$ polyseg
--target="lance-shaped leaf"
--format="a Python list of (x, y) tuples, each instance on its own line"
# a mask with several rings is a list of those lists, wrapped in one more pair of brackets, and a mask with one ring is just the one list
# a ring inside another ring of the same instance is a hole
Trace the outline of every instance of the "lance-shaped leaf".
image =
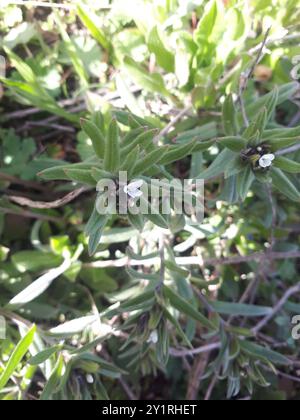
[(94, 255), (96, 252), (99, 245), (100, 241), (105, 225), (106, 220), (108, 220), (106, 216), (105, 218), (103, 215), (103, 220), (105, 220), (105, 222), (103, 222), (103, 226), (100, 227), (95, 231), (90, 234), (88, 244), (88, 251), (90, 256)]
[(266, 140), (266, 144), (269, 146), (271, 151), (275, 152), (282, 149), (287, 148), (296, 144), (300, 142), (300, 137), (289, 137), (287, 138), (272, 138), (268, 140)]
[(206, 327), (210, 330), (214, 330), (215, 326), (203, 315), (189, 302), (181, 297), (177, 294), (170, 288), (164, 285), (164, 294), (167, 299), (169, 299), (171, 306), (183, 313), (189, 317), (197, 321), (202, 325)]
[(145, 172), (154, 165), (162, 160), (167, 153), (168, 148), (158, 147), (137, 162), (133, 170), (132, 176), (136, 176), (140, 174)]
[(104, 169), (110, 172), (114, 172), (118, 170), (120, 165), (120, 137), (119, 128), (117, 123), (115, 119), (113, 119), (109, 127), (106, 140), (106, 144), (104, 160)]
[(71, 320), (52, 328), (49, 330), (49, 334), (52, 335), (67, 337), (80, 333), (97, 321), (97, 319), (95, 315), (89, 315), (87, 316), (78, 318)]
[(157, 226), (158, 226), (164, 229), (168, 229), (169, 227), (167, 222), (165, 218), (160, 214), (155, 214), (150, 212), (147, 214), (143, 216), (150, 221)]
[(37, 175), (46, 180), (67, 180), (71, 179), (66, 175), (65, 169), (72, 169), (89, 170), (92, 168), (92, 164), (84, 163), (85, 162), (74, 164), (66, 164), (66, 162), (62, 162), (56, 166), (48, 168), (38, 173), (39, 174)]
[(55, 8), (53, 11), (55, 17), (55, 21), (58, 29), (62, 38), (65, 51), (66, 51), (68, 56), (71, 61), (73, 67), (79, 78), (81, 83), (84, 88), (88, 88), (88, 74), (83, 61), (81, 57), (78, 53), (76, 45), (74, 39), (70, 37), (68, 32), (63, 23), (59, 13)]
[(132, 298), (128, 299), (119, 306), (117, 307), (113, 305), (101, 313), (102, 317), (111, 318), (111, 317), (124, 312), (136, 311), (137, 310), (142, 309), (144, 310), (151, 309), (155, 301), (155, 294), (154, 290), (146, 290), (145, 292), (141, 293), (136, 296)]
[(237, 175), (233, 175), (226, 178), (225, 181), (224, 186), (220, 195), (218, 198), (219, 200), (224, 201), (231, 203), (235, 203), (240, 200), (240, 197), (237, 191)]
[(104, 117), (101, 111), (97, 110), (99, 111), (94, 112), (91, 117), (92, 122), (94, 123), (101, 132), (104, 138), (105, 128), (105, 122)]
[(98, 127), (92, 121), (81, 119), (81, 124), (82, 128), (91, 140), (93, 145), (94, 151), (101, 160), (104, 156), (105, 150), (105, 139), (102, 133)]
[(193, 154), (197, 152), (201, 152), (206, 150), (210, 148), (215, 142), (215, 139), (211, 139), (213, 140), (203, 141), (197, 141), (193, 149)]
[(81, 3), (82, 4), (77, 4), (77, 13), (80, 19), (95, 39), (104, 49), (108, 49), (110, 48), (110, 44), (107, 37), (106, 36), (100, 27), (100, 23), (98, 17), (89, 9)]
[(58, 388), (63, 377), (64, 371), (64, 365), (65, 367), (63, 356), (60, 354), (53, 370), (47, 383), (46, 384), (40, 397), (40, 400), (49, 400), (54, 393), (58, 391)]
[(236, 153), (233, 152), (227, 149), (224, 149), (214, 160), (212, 164), (211, 164), (209, 168), (202, 172), (197, 176), (197, 179), (208, 179), (213, 178), (220, 175), (226, 171), (226, 169), (230, 164), (232, 160), (236, 157)]
[(132, 175), (136, 165), (139, 159), (140, 153), (140, 147), (138, 146), (136, 146), (132, 151), (128, 153), (125, 159), (121, 165), (120, 170), (121, 171), (127, 171), (127, 175), (129, 179)]
[(296, 303), (289, 301), (284, 305), (284, 309), (288, 311), (293, 313), (298, 314), (300, 313), (300, 303)]
[(135, 228), (140, 232), (142, 232), (144, 228), (145, 224), (145, 221), (143, 215), (140, 214), (134, 215), (129, 212), (128, 215), (129, 222), (131, 223), (134, 228)]
[(83, 184), (86, 184), (91, 186), (95, 186), (96, 182), (94, 178), (92, 177), (91, 172), (90, 170), (82, 169), (77, 169), (70, 167), (64, 170), (64, 171), (69, 179), (76, 182)]
[(272, 165), (286, 172), (291, 173), (300, 173), (300, 163), (294, 161), (290, 159), (286, 158), (282, 156), (277, 156)]
[(243, 162), (240, 155), (236, 155), (236, 157), (232, 160), (231, 161), (227, 167), (225, 173), (224, 172), (225, 179), (229, 178), (238, 174), (242, 171), (245, 170), (246, 166), (245, 162)]
[[(14, 66), (25, 81), (33, 85), (37, 85), (38, 81), (36, 76), (30, 65), (26, 63), (26, 61), (22, 59), (7, 47), (4, 47), (4, 49), (5, 53), (9, 56), (12, 66)], [(42, 94), (42, 87), (40, 87)]]
[(273, 184), (276, 189), (277, 189), (283, 194), (293, 201), (299, 202), (300, 200), (300, 193), (292, 182), (280, 169), (272, 167), (271, 174)]
[(277, 104), (278, 102), (279, 92), (278, 87), (275, 87), (270, 93), (264, 105), (267, 110), (267, 122), (269, 122), (273, 115)]
[(107, 215), (103, 215), (98, 213), (96, 208), (94, 208), (94, 209), (89, 220), (86, 225), (85, 229), (85, 233), (89, 236), (89, 241), (88, 246), (89, 250), (89, 254), (92, 255), (96, 252), (98, 246), (103, 232), (103, 230), (109, 218), (109, 216)]
[(156, 225), (162, 228), (167, 229), (169, 228), (167, 221), (164, 217), (164, 216), (158, 213), (153, 207), (150, 202), (149, 202), (142, 196), (139, 198), (141, 203), (145, 208), (147, 214), (143, 214), (144, 217), (149, 220)]
[(188, 347), (192, 348), (192, 345), (181, 327), (180, 323), (177, 320), (166, 308), (163, 308), (163, 312), (166, 318), (172, 323), (176, 330), (179, 335), (183, 341)]
[(198, 122), (198, 118), (194, 119), (190, 118), (191, 119), (184, 120), (176, 124), (175, 125), (174, 130), (169, 133), (168, 137), (173, 139), (175, 135), (177, 143), (185, 143), (194, 139), (198, 139), (199, 143), (215, 138), (218, 134), (217, 129), (217, 125), (213, 122), (209, 123), (199, 126), (194, 127)]
[(123, 147), (121, 149), (121, 158), (126, 158), (129, 153), (138, 146), (142, 149), (147, 150), (151, 149), (154, 146), (153, 141), (154, 138), (157, 133), (157, 129), (153, 129), (151, 130), (145, 131), (140, 134), (136, 137), (132, 139), (132, 141), (127, 144)]
[(47, 290), (56, 278), (57, 278), (70, 268), (71, 264), (71, 259), (66, 259), (61, 266), (50, 270), (32, 283), (22, 291), (18, 294), (9, 302), (8, 307), (20, 307), (32, 301), (42, 294), (46, 290)]
[(255, 178), (255, 176), (252, 169), (250, 165), (247, 165), (247, 166), (237, 178), (237, 190), (240, 197), (243, 202), (245, 200), (253, 182), (254, 182)]
[(95, 168), (92, 168), (91, 173), (92, 176), (97, 182), (101, 180), (102, 179), (113, 179), (113, 175), (109, 172), (106, 171), (102, 169), (97, 168), (93, 167)]
[(163, 321), (162, 320), (158, 326), (158, 339), (156, 345), (156, 351), (157, 359), (160, 364), (164, 366), (167, 364), (169, 357), (169, 343), (170, 341), (168, 328), (166, 328), (165, 322)]
[(243, 340), (242, 339), (239, 343), (242, 350), (244, 351), (251, 356), (258, 359), (276, 364), (283, 365), (290, 365), (291, 361), (286, 357), (279, 353), (262, 346), (258, 345), (255, 343), (249, 341)]
[(31, 365), (40, 365), (47, 361), (51, 356), (61, 349), (61, 346), (57, 345), (56, 345), (41, 351), (34, 356), (29, 359), (28, 362)]
[(254, 146), (258, 145), (266, 126), (267, 122), (267, 116), (268, 116), (266, 107), (264, 107), (258, 114), (248, 128), (244, 131), (243, 136), (246, 139), (250, 141), (250, 143), (249, 141), (250, 146)]
[(229, 315), (239, 316), (254, 317), (261, 317), (269, 315), (272, 311), (272, 307), (266, 307), (255, 305), (237, 303), (214, 301), (215, 302), (210, 302), (211, 306), (220, 314)]
[(36, 330), (36, 326), (34, 325), (20, 341), (14, 349), (12, 354), (9, 359), (0, 377), (0, 391), (3, 389), (13, 374), (18, 365), (22, 360), (29, 348), (33, 341)]
[(117, 110), (118, 111), (113, 111), (113, 114), (117, 121), (123, 125), (124, 125), (133, 129), (142, 128), (140, 127), (156, 128), (160, 126), (160, 124), (157, 120), (157, 124), (152, 121), (154, 119), (148, 120), (147, 120), (132, 113), (127, 111)]
[(201, 18), (195, 31), (194, 32), (194, 38), (196, 43), (202, 48), (203, 43), (207, 42), (209, 38), (213, 32), (217, 17), (218, 10), (216, 0), (211, 0), (206, 4), (204, 13)]
[(27, 83), (18, 81), (14, 81), (4, 78), (0, 76), (0, 81), (4, 83), (14, 94), (17, 94), (24, 98), (35, 106), (46, 111), (64, 118), (76, 125), (78, 124), (78, 117), (75, 115), (58, 106), (57, 103), (52, 96), (43, 90), (41, 92), (41, 85), (33, 86)]
[(148, 39), (148, 45), (149, 51), (155, 55), (158, 65), (164, 69), (168, 72), (174, 72), (175, 62), (174, 54), (169, 51), (164, 45), (159, 35), (157, 26), (153, 28), (150, 32)]
[(127, 372), (121, 369), (115, 365), (92, 353), (84, 352), (86, 353), (81, 353), (76, 355), (73, 360), (75, 369), (77, 366), (87, 372), (94, 373), (101, 372), (101, 375), (103, 375), (113, 379), (118, 378), (123, 374), (127, 374)]
[[(249, 105), (246, 105), (246, 112), (249, 119), (253, 120), (257, 114), (269, 102), (270, 98), (275, 93), (271, 92), (263, 96), (256, 100), (251, 102)], [(278, 88), (278, 95), (277, 106), (289, 99), (298, 91), (299, 87), (298, 82), (293, 82), (283, 85)], [(238, 115), (238, 120), (242, 125), (243, 119), (241, 111)]]
[(102, 226), (103, 220), (101, 216), (97, 211), (96, 207), (95, 207), (85, 227), (85, 234), (88, 235), (90, 234), (97, 229), (97, 226)]
[(285, 139), (292, 138), (296, 138), (300, 139), (300, 126), (292, 128), (280, 128), (265, 130), (262, 137), (265, 140), (276, 139), (287, 138)]
[(194, 138), (194, 140), (186, 144), (182, 145), (178, 145), (170, 146), (168, 151), (165, 153), (160, 162), (160, 164), (165, 165), (172, 163), (172, 162), (180, 160), (191, 154), (196, 144), (196, 140)]
[(150, 92), (158, 93), (166, 97), (170, 97), (171, 96), (170, 92), (166, 88), (162, 77), (159, 73), (154, 73), (150, 74), (147, 69), (142, 67), (132, 58), (127, 56), (124, 60), (124, 65), (127, 71), (134, 81), (140, 86), (146, 90)]
[(223, 106), (222, 112), (223, 128), (226, 135), (227, 136), (235, 136), (238, 134), (239, 130), (237, 121), (236, 110), (232, 95), (228, 95), (225, 100)]
[(134, 297), (121, 304), (119, 312), (122, 312), (126, 310), (135, 310), (132, 308), (134, 308), (138, 305), (139, 305), (147, 303), (153, 304), (155, 300), (154, 291), (152, 290), (146, 290), (145, 292), (141, 293)]
[(116, 90), (118, 93), (125, 106), (132, 112), (140, 115), (143, 114), (143, 110), (140, 106), (138, 101), (125, 77), (120, 73), (118, 73), (115, 77)]
[(229, 137), (218, 138), (217, 141), (224, 146), (231, 150), (235, 152), (239, 152), (243, 150), (247, 147), (247, 140), (241, 137), (237, 136), (227, 136)]
[(65, 163), (64, 163), (61, 165), (57, 166), (48, 168), (38, 173), (38, 176), (45, 180), (69, 180), (69, 178), (65, 172), (64, 169), (72, 165), (65, 165)]
[(62, 255), (56, 255), (52, 253), (48, 252), (44, 252), (39, 250), (29, 250), (27, 251), (21, 251), (17, 252), (12, 255), (11, 259), (13, 263), (16, 268), (20, 273), (24, 273), (29, 271), (32, 272), (43, 271), (54, 268), (62, 264), (63, 260)]
[(121, 147), (128, 146), (133, 141), (141, 134), (147, 131), (147, 127), (140, 127), (133, 129), (129, 130), (122, 140)]

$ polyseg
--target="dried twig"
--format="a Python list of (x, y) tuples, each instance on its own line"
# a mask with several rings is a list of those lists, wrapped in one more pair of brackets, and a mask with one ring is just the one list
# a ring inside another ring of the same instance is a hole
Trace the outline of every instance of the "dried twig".
[(273, 309), (272, 312), (268, 315), (252, 329), (252, 331), (255, 335), (265, 327), (283, 307), (290, 297), (298, 293), (300, 293), (300, 283), (296, 284), (298, 285), (292, 287), (288, 289), (281, 299), (278, 302)]
[[(205, 266), (228, 265), (233, 265), (255, 261), (259, 262), (265, 260), (295, 259), (300, 258), (300, 251), (292, 251), (288, 252), (279, 252), (265, 253), (267, 252), (256, 253), (246, 256), (237, 256), (225, 258), (217, 258), (207, 259), (202, 262)], [(136, 260), (125, 257), (120, 259), (112, 260), (97, 261), (84, 264), (87, 267), (94, 267), (103, 268), (114, 267), (137, 266), (145, 266), (149, 267), (160, 263), (160, 258), (158, 257), (149, 258), (148, 260)], [(192, 257), (176, 257), (176, 263), (180, 266), (188, 266), (199, 265), (200, 261), (199, 257)]]
[(52, 8), (56, 8), (68, 10), (74, 9), (76, 7), (74, 4), (68, 3), (56, 3), (43, 1), (31, 0), (23, 1), (25, 0), (9, 0), (7, 3), (11, 5), (17, 5), (31, 7), (39, 7)]
[[(287, 35), (283, 37), (279, 38), (273, 38), (273, 39), (269, 37), (265, 43), (265, 47), (268, 47), (279, 44), (282, 44), (286, 42), (297, 41), (300, 37), (300, 33), (296, 33), (296, 34)], [(241, 64), (241, 57), (238, 57), (233, 65), (223, 77), (222, 77), (217, 85), (217, 88), (221, 87), (222, 85), (234, 75), (237, 70), (237, 69)], [(256, 54), (261, 48), (261, 44), (258, 45), (250, 49), (248, 53), (251, 55)]]
[(212, 393), (217, 383), (219, 374), (219, 370), (213, 377), (208, 388), (204, 398), (205, 402), (206, 401), (210, 400)]
[(288, 148), (283, 149), (277, 152), (276, 153), (277, 156), (283, 155), (296, 152), (299, 150), (300, 150), (300, 144), (295, 144), (297, 145), (294, 145)]
[(292, 375), (290, 375), (280, 371), (277, 371), (277, 374), (283, 378), (288, 379), (294, 382), (300, 383), (300, 377), (296, 377)]
[(194, 355), (206, 353), (220, 348), (221, 344), (220, 342), (215, 342), (217, 343), (212, 343), (198, 348), (190, 349), (182, 349), (180, 350), (172, 348), (170, 350), (170, 355), (177, 357), (194, 356)]
[(126, 381), (121, 377), (117, 380), (119, 380), (119, 382), (127, 396), (128, 396), (129, 400), (134, 400), (132, 401), (138, 400), (138, 398), (133, 392), (130, 388)]
[(4, 213), (5, 214), (9, 214), (27, 218), (37, 219), (42, 220), (55, 222), (59, 222), (63, 219), (57, 217), (41, 214), (23, 210), (20, 211), (16, 209), (17, 210), (1, 207), (0, 208), (0, 212)]
[(86, 187), (81, 187), (71, 192), (62, 198), (54, 201), (52, 202), (44, 202), (34, 201), (24, 197), (10, 196), (8, 196), (9, 200), (10, 200), (22, 206), (27, 206), (32, 208), (43, 209), (51, 209), (60, 207), (72, 201), (85, 191), (86, 191)]
[(32, 127), (38, 127), (55, 129), (60, 131), (61, 132), (68, 132), (73, 134), (76, 131), (75, 128), (68, 126), (66, 126), (61, 124), (49, 123), (41, 121), (39, 122), (34, 121), (30, 121), (26, 123), (24, 127), (20, 127), (20, 129), (16, 131), (19, 132), (20, 132), (25, 129)]
[[(58, 105), (65, 108), (70, 107), (66, 110), (70, 113), (75, 113), (87, 110), (87, 108), (85, 95), (81, 95), (73, 98), (66, 99), (58, 101)], [(5, 121), (13, 119), (21, 119), (44, 111), (39, 108), (32, 107), (24, 109), (7, 113), (2, 116)], [(121, 97), (118, 92), (107, 92), (106, 88), (98, 90), (94, 93), (100, 96), (103, 103), (107, 102), (111, 102)], [(51, 123), (61, 118), (57, 115), (53, 115), (39, 122), (44, 122)], [(136, 93), (140, 91), (140, 87), (134, 86), (129, 90), (133, 93)]]
[(162, 129), (154, 139), (153, 141), (156, 143), (158, 143), (163, 137), (167, 135), (171, 128), (182, 118), (190, 111), (191, 107), (190, 105), (189, 105), (178, 113), (166, 126)]
[(240, 105), (243, 118), (245, 126), (247, 127), (249, 126), (249, 122), (246, 111), (245, 106), (243, 99), (243, 94), (247, 87), (249, 81), (253, 75), (254, 72), (256, 67), (262, 58), (263, 56), (263, 51), (267, 41), (271, 28), (270, 26), (266, 32), (264, 39), (259, 48), (257, 56), (252, 65), (247, 71), (242, 73), (240, 77), (239, 90), (238, 101)]
[(195, 361), (191, 370), (191, 372), (189, 376), (188, 387), (186, 396), (186, 400), (190, 401), (192, 400), (196, 400), (201, 383), (202, 378), (209, 360), (210, 354), (210, 352), (206, 352), (206, 353), (198, 355), (198, 357)]
[(9, 182), (16, 185), (20, 185), (36, 190), (45, 192), (46, 188), (45, 186), (41, 185), (36, 182), (24, 180), (8, 174), (1, 172), (0, 173), (0, 180), (8, 181)]
[[(277, 44), (281, 44), (286, 42), (297, 41), (299, 38), (300, 40), (300, 33), (297, 33), (288, 35), (278, 38), (270, 38), (266, 41), (265, 46), (272, 46)], [(255, 53), (261, 48), (260, 45), (258, 45), (250, 50), (249, 53), (251, 54)]]
[(263, 40), (259, 49), (255, 60), (253, 64), (250, 68), (246, 74), (246, 85), (244, 86), (242, 86), (242, 94), (246, 88), (249, 81), (253, 75), (254, 72), (256, 67), (259, 63), (263, 57), (263, 51), (266, 45), (271, 28), (270, 26), (267, 30)]

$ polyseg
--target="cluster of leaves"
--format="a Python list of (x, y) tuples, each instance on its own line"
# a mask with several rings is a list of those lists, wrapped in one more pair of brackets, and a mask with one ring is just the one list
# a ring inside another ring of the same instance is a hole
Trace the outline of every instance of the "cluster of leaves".
[[(69, 180), (90, 186), (96, 187), (101, 180), (111, 179), (117, 182), (120, 171), (126, 172), (129, 183), (137, 177), (142, 178), (147, 182), (151, 183), (151, 176), (157, 177), (161, 174), (166, 175), (168, 179), (172, 181), (172, 175), (165, 170), (165, 166), (182, 159), (194, 152), (200, 152), (206, 150), (213, 144), (213, 140), (199, 142), (197, 138), (182, 144), (156, 146), (153, 141), (157, 133), (156, 129), (149, 129), (147, 121), (141, 119), (135, 120), (135, 116), (129, 114), (117, 112), (116, 119), (111, 120), (106, 135), (104, 125), (103, 116), (98, 112), (93, 115), (91, 120), (82, 120), (82, 128), (93, 144), (95, 156), (81, 163), (57, 166), (45, 170), (39, 174), (46, 180)], [(89, 251), (91, 255), (95, 253), (99, 244), (102, 232), (109, 218), (109, 205), (107, 209), (107, 214), (100, 214), (97, 210), (95, 205), (92, 215), (86, 226), (86, 232), (89, 237)], [(162, 228), (168, 229), (169, 224), (163, 214), (154, 214), (151, 210), (151, 202), (147, 202), (150, 211), (144, 217)], [(143, 214), (134, 215), (129, 213), (130, 222), (142, 232), (145, 223)], [(131, 127), (128, 133), (121, 139), (117, 119)]]
[[(300, 52), (297, 42), (299, 11), (297, 0), (219, 0), (134, 0), (132, 8), (122, 0), (114, 0), (102, 8), (93, 1), (83, 0), (66, 9), (19, 6), (6, 6), (0, 11), (1, 47), (7, 59), (7, 75), (0, 78), (6, 91), (0, 105), (5, 111), (1, 117), (0, 146), (0, 186), (5, 195), (0, 200), (0, 315), (7, 323), (6, 339), (0, 341), (0, 399), (119, 399), (127, 397), (128, 387), (141, 398), (154, 397), (151, 389), (157, 375), (163, 385), (154, 396), (181, 399), (194, 382), (193, 371), (199, 372), (199, 363), (205, 364), (196, 397), (201, 399), (217, 377), (213, 397), (300, 398), (297, 386), (291, 391), (282, 389), (277, 369), (282, 369), (291, 378), (296, 371), (299, 347), (291, 335), (291, 316), (300, 313), (299, 295), (290, 294), (275, 314), (273, 308), (284, 292), (296, 286), (299, 267), (294, 259), (273, 261), (270, 256), (274, 251), (286, 255), (299, 252), (299, 238), (294, 234), (299, 228), (299, 150), (286, 150), (299, 143), (300, 127), (286, 127), (297, 112), (298, 82), (291, 82), (292, 58)], [(98, 213), (96, 204), (101, 196), (95, 191), (102, 179), (118, 180), (118, 171), (126, 171), (129, 182), (138, 178), (149, 184), (154, 179), (206, 179), (205, 221), (196, 225), (186, 216), (155, 214), (122, 216)], [(26, 210), (8, 198), (14, 193), (40, 201), (58, 200), (77, 186), (82, 187), (80, 197), (62, 207), (29, 206)], [(266, 30), (272, 23), (267, 51), (244, 92), (241, 88), (241, 74), (246, 74), (255, 62)], [(206, 359), (198, 359), (197, 347), (212, 347)], [(184, 107), (183, 117), (164, 129), (165, 124)], [(255, 329), (259, 319), (269, 317), (260, 336)], [(223, 259), (236, 254), (242, 263), (223, 264)], [(259, 162), (265, 155), (272, 155), (272, 164), (263, 168)], [(17, 119), (18, 113), (33, 121), (32, 127)], [(265, 257), (247, 260), (254, 252)]]
[[(273, 119), (276, 106), (298, 89), (298, 85), (292, 83), (281, 87), (280, 92), (276, 89), (263, 97), (255, 104), (257, 112), (250, 124), (240, 135), (239, 123), (232, 96), (226, 98), (223, 109), (223, 119), (225, 136), (216, 140), (225, 147), (223, 151), (208, 169), (199, 175), (205, 179), (224, 173), (230, 188), (229, 194), (232, 198), (231, 202), (245, 200), (254, 181), (257, 180), (262, 183), (272, 183), (274, 187), (292, 200), (299, 202), (300, 194), (297, 188), (283, 172), (294, 174), (300, 173), (300, 163), (276, 154), (284, 149), (299, 142), (300, 127), (290, 128), (280, 128), (268, 129)], [(259, 165), (260, 158), (271, 153), (275, 153), (275, 158), (271, 167), (265, 168)]]

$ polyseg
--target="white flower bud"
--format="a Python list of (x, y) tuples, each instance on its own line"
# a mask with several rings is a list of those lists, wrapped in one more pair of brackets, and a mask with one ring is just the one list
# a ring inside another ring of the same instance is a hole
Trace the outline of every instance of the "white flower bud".
[(92, 375), (91, 374), (87, 374), (86, 376), (86, 380), (88, 384), (92, 384), (94, 383), (94, 379)]
[(151, 343), (156, 344), (158, 341), (158, 334), (157, 330), (153, 330), (150, 335), (147, 341), (147, 343)]

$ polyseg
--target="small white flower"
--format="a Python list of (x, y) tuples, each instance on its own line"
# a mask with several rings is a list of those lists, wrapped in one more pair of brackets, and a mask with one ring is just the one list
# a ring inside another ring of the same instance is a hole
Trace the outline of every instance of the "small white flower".
[(157, 330), (153, 330), (150, 335), (147, 341), (147, 343), (151, 343), (156, 344), (158, 341), (158, 334)]
[(88, 384), (92, 384), (94, 383), (94, 379), (92, 375), (91, 374), (87, 374), (86, 376), (86, 380)]
[(265, 155), (264, 155), (260, 158), (259, 163), (260, 167), (265, 168), (271, 167), (273, 160), (274, 162), (275, 156), (274, 154), (267, 154)]
[(132, 198), (134, 199), (137, 198), (141, 197), (143, 194), (143, 193), (140, 189), (142, 186), (144, 181), (142, 180), (136, 180), (138, 181), (134, 181), (127, 185), (123, 187), (124, 192)]

